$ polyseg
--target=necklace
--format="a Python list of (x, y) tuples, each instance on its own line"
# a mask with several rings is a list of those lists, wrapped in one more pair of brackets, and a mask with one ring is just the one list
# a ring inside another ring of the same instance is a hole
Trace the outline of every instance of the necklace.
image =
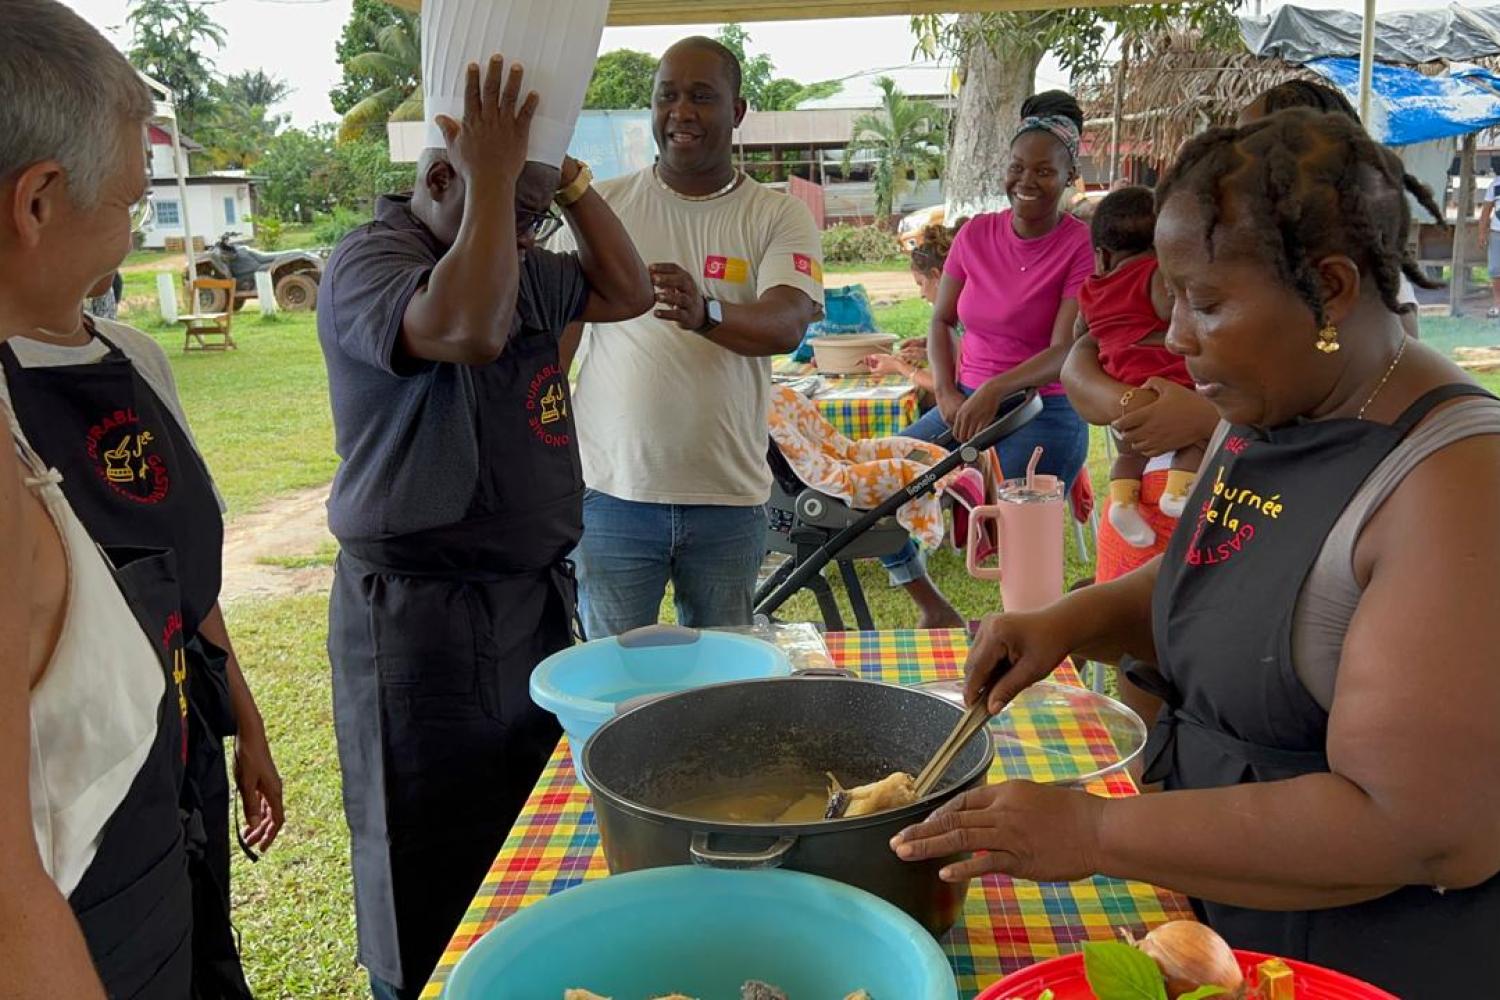
[(689, 195), (678, 191), (668, 185), (661, 177), (657, 167), (653, 166), (652, 175), (658, 185), (662, 190), (675, 197), (689, 202), (704, 202), (718, 199), (732, 192), (739, 184), (743, 177), (741, 171), (736, 169), (732, 178), (725, 186), (711, 193), (704, 195)]
[(1378, 383), (1365, 401), (1358, 412), (1356, 419), (1364, 420), (1366, 411), (1383, 389), (1399, 364), (1403, 357), (1409, 338), (1403, 335), (1401, 344), (1393, 360)]

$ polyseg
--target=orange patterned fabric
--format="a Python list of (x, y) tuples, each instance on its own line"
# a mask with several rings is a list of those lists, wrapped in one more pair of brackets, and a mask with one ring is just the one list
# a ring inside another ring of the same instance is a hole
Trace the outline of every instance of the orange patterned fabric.
[[(900, 490), (948, 453), (941, 447), (914, 439), (891, 437), (854, 441), (843, 435), (824, 418), (813, 403), (789, 387), (777, 385), (773, 393), (770, 415), (770, 435), (787, 461), (805, 485), (843, 500), (855, 509), (871, 509)], [(940, 547), (946, 533), (939, 494), (962, 469), (939, 481), (937, 492), (912, 500), (898, 511), (897, 518), (910, 534), (928, 548)]]
[(1165, 488), (1168, 474), (1165, 469), (1148, 473), (1143, 477), (1139, 511), (1156, 536), (1155, 544), (1149, 548), (1136, 548), (1122, 539), (1110, 522), (1108, 516), (1110, 502), (1107, 496), (1103, 500), (1098, 527), (1096, 581), (1102, 583), (1115, 579), (1138, 568), (1164, 552), (1169, 540), (1179, 521), (1162, 513), (1158, 505)]

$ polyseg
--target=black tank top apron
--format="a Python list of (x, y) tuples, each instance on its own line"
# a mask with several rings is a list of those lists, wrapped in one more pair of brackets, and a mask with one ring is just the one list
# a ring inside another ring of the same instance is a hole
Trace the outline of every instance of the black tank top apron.
[(576, 587), (568, 557), (581, 535), (583, 486), (566, 376), (560, 366), (555, 335), (523, 330), (491, 365), (470, 368), (480, 462), (476, 490), (463, 521), (423, 531), (377, 539), (342, 539), (331, 603), (329, 645), (346, 814), (352, 834), (360, 962), (404, 996), (416, 997), (430, 975), (561, 735), (555, 718), (530, 702), (529, 675), (540, 660), (575, 641)]
[[(1267, 431), (1234, 426), (1200, 479), (1183, 520), (1164, 556), (1153, 601), (1153, 624), (1160, 669), (1132, 671), (1132, 679), (1167, 702), (1148, 744), (1146, 778), (1170, 789), (1208, 788), (1283, 779), (1330, 770), (1326, 754), (1328, 715), (1304, 687), (1292, 666), (1291, 637), (1296, 600), (1334, 524), (1373, 470), (1434, 407), (1457, 396), (1488, 395), (1476, 387), (1450, 384), (1424, 395), (1391, 426), (1353, 420), (1302, 422)], [(1404, 998), (1457, 997), (1500, 980), (1500, 883), (1500, 876), (1476, 888), (1441, 893), (1428, 886), (1412, 886), (1363, 904), (1300, 912), (1268, 912), (1195, 900), (1196, 911), (1234, 946), (1311, 962), (1355, 976)]]
[(97, 362), (76, 365), (24, 367), (9, 344), (0, 345), (0, 357), (16, 417), (34, 450), (63, 475), (62, 492), (90, 535), (104, 547), (169, 549), (175, 553), (180, 597), (173, 627), (180, 631), (188, 673), (189, 718), (185, 736), (188, 749), (182, 800), (193, 881), (195, 918), (195, 996), (207, 1000), (242, 1000), (250, 995), (240, 967), (235, 935), (229, 921), (229, 787), (222, 741), (235, 733), (228, 692), (227, 655), (198, 633), (199, 625), (218, 600), (222, 565), (223, 524), (209, 474), (180, 423), (117, 345), (93, 330), (109, 353)]
[(184, 771), (186, 723), (188, 712), (180, 607), (174, 556), (170, 550), (105, 548), (120, 589), (160, 659), (166, 683), (159, 709), (156, 740), (125, 797), (106, 823), (96, 855), (68, 899), (110, 1000), (185, 1000), (192, 996), (192, 895), (179, 802)]

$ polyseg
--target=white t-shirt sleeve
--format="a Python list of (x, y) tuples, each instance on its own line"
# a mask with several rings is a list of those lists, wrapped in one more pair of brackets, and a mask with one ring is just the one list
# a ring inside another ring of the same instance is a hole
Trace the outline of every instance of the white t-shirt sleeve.
[(1486, 202), (1493, 203), (1500, 201), (1500, 177), (1496, 177), (1490, 184), (1486, 192), (1485, 199)]
[(1414, 287), (1408, 278), (1403, 273), (1399, 278), (1398, 292), (1397, 299), (1399, 305), (1414, 304), (1418, 303)]
[[(156, 341), (146, 334), (122, 323), (101, 320), (96, 322), (101, 331), (124, 352), (174, 417), (207, 470), (209, 465), (203, 459), (182, 405), (169, 360), (165, 352)], [(227, 513), (227, 506), (209, 470), (210, 483), (221, 514)]]
[(789, 196), (777, 194), (777, 215), (763, 256), (757, 263), (757, 295), (762, 295), (771, 288), (787, 286), (800, 290), (821, 307), (824, 301), (821, 237), (811, 213), (803, 203)]

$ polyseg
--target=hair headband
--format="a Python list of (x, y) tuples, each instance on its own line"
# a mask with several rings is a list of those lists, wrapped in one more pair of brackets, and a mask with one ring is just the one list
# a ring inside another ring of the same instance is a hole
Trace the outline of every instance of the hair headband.
[(1076, 169), (1079, 155), (1081, 138), (1078, 126), (1072, 119), (1061, 115), (1026, 116), (1021, 122), (1013, 137), (1012, 142), (1029, 132), (1038, 131), (1047, 133), (1062, 143), (1070, 158), (1070, 164)]

